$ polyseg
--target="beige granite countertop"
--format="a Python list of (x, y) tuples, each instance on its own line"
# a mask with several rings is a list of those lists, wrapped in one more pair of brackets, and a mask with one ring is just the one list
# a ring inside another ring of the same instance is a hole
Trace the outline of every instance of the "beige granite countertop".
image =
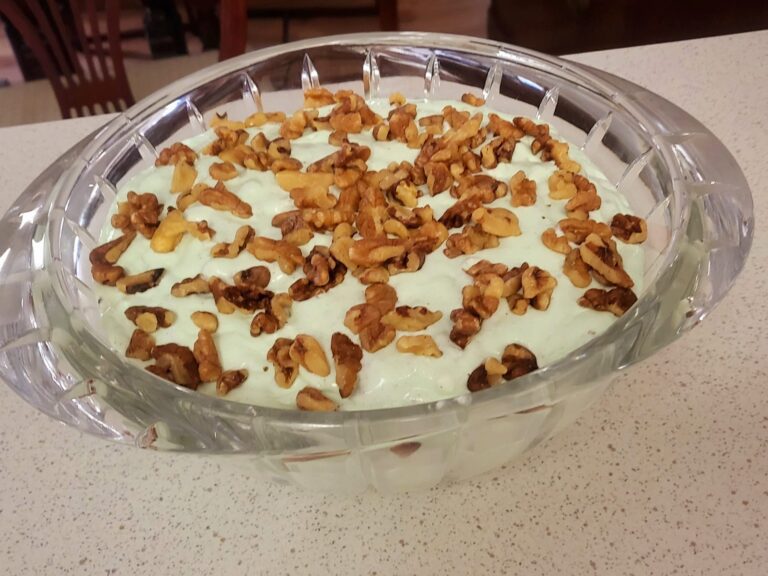
[[(515, 463), (476, 480), (392, 498), (373, 494), (350, 498), (320, 496), (293, 488), (256, 482), (227, 461), (145, 451), (113, 445), (66, 428), (37, 412), (0, 384), (0, 573), (5, 575), (90, 574), (104, 575), (241, 574), (527, 574), (665, 575), (670, 574), (764, 575), (768, 569), (768, 327), (768, 234), (763, 224), (768, 221), (768, 31), (748, 34), (574, 56), (576, 60), (611, 71), (646, 86), (677, 103), (708, 125), (737, 156), (755, 193), (757, 228), (750, 262), (732, 292), (711, 316), (683, 339), (621, 376), (601, 401), (565, 433), (546, 442)], [(46, 164), (104, 120), (96, 118), (0, 130), (0, 163), (3, 175), (0, 212)]]

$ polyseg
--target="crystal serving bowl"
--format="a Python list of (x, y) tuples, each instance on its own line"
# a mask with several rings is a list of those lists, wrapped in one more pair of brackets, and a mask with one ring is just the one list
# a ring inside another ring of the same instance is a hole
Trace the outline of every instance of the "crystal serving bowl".
[[(143, 448), (241, 456), (236, 460), (256, 473), (315, 489), (354, 493), (371, 487), (383, 491), (402, 491), (473, 476), (505, 463), (571, 423), (606, 387), (618, 371), (651, 355), (698, 323), (723, 298), (743, 266), (751, 243), (753, 224), (752, 199), (746, 182), (734, 158), (702, 124), (669, 102), (636, 85), (574, 63), (503, 44), (465, 37), (411, 33), (376, 33), (321, 38), (253, 52), (200, 71), (148, 97), (72, 148), (35, 180), (0, 222), (0, 376), (24, 399), (53, 418), (94, 435)], [(121, 352), (113, 350), (101, 324), (87, 259), (121, 183), (153, 162), (158, 149), (206, 129), (206, 120), (218, 111), (237, 119), (260, 109), (292, 111), (302, 105), (302, 88), (321, 85), (331, 88), (352, 87), (372, 100), (398, 90), (410, 98), (458, 99), (464, 91), (482, 92), (491, 107), (515, 115), (525, 115), (553, 125), (566, 138), (582, 148), (648, 222), (643, 290), (636, 305), (601, 335), (557, 362), (508, 384), (446, 400), (398, 408), (351, 412), (317, 413), (259, 407), (207, 396), (170, 384), (124, 361)]]

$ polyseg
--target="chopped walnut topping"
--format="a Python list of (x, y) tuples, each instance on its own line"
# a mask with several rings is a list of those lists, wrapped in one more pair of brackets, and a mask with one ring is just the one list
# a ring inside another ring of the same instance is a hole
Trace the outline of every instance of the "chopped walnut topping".
[(391, 286), (385, 283), (376, 283), (368, 286), (365, 291), (365, 299), (367, 303), (376, 307), (382, 315), (394, 310), (398, 298), (395, 289)]
[(299, 363), (291, 357), (290, 350), (293, 343), (293, 339), (283, 338), (277, 338), (268, 352), (267, 359), (275, 367), (275, 382), (282, 388), (290, 388), (298, 375), (299, 367)]
[(576, 196), (577, 192), (577, 187), (574, 181), (575, 174), (571, 172), (562, 170), (557, 170), (548, 178), (549, 192), (550, 199), (559, 200), (570, 199)]
[(474, 335), (480, 331), (481, 327), (481, 319), (474, 314), (462, 308), (452, 310), (450, 318), (453, 323), (453, 327), (450, 334), (450, 340), (463, 349), (464, 349)]
[(554, 228), (548, 228), (542, 233), (541, 238), (543, 244), (552, 251), (567, 255), (571, 252), (571, 247), (566, 236), (558, 236)]
[(622, 241), (629, 244), (635, 244), (644, 242), (647, 238), (647, 224), (645, 220), (636, 216), (625, 214), (616, 214), (611, 221), (611, 228), (613, 235)]
[(286, 118), (285, 112), (257, 112), (247, 117), (244, 121), (245, 127), (260, 127), (268, 123), (282, 123)]
[(251, 313), (257, 310), (264, 309), (268, 304), (273, 295), (273, 293), (260, 287), (256, 282), (251, 284), (245, 283), (241, 283), (231, 286), (227, 284), (217, 277), (211, 277), (208, 282), (218, 311), (223, 314), (231, 314), (238, 310), (244, 313)]
[(209, 122), (209, 127), (211, 128), (224, 127), (231, 130), (236, 130), (245, 128), (245, 123), (242, 121), (234, 121), (229, 119), (227, 112), (221, 113), (217, 112), (211, 119)]
[(192, 165), (185, 162), (180, 162), (175, 165), (171, 183), (171, 193), (176, 194), (185, 193), (191, 190), (197, 177), (197, 171)]
[(171, 289), (171, 295), (177, 297), (184, 297), (196, 294), (205, 294), (210, 293), (210, 289), (208, 281), (200, 274), (199, 274), (194, 277), (184, 279), (176, 283), (174, 283)]
[(312, 239), (314, 235), (311, 229), (303, 219), (299, 210), (294, 210), (281, 213), (274, 216), (272, 220), (272, 225), (280, 228), (283, 240), (288, 243), (298, 247), (306, 244)]
[(238, 176), (237, 169), (233, 163), (227, 161), (211, 164), (209, 168), (209, 174), (214, 180), (223, 181), (232, 179)]
[(206, 221), (195, 222), (186, 220), (180, 210), (170, 209), (169, 213), (161, 222), (150, 241), (150, 247), (154, 252), (161, 253), (166, 253), (174, 251), (187, 232), (197, 238), (207, 240), (213, 236), (214, 231), (209, 228)]
[(475, 277), (486, 274), (493, 274), (502, 277), (507, 273), (508, 269), (506, 265), (498, 263), (493, 263), (487, 260), (481, 260), (464, 271), (470, 276)]
[(311, 88), (304, 91), (304, 108), (320, 108), (334, 103), (333, 94), (328, 90), (321, 87)]
[(574, 286), (582, 288), (589, 286), (591, 279), (589, 267), (584, 262), (581, 257), (579, 250), (572, 250), (566, 257), (563, 266), (563, 272), (569, 279)]
[(606, 224), (590, 220), (583, 220), (569, 218), (559, 221), (558, 225), (564, 234), (568, 241), (577, 244), (582, 244), (590, 234), (595, 234), (606, 240), (611, 239), (611, 228)]
[(145, 332), (149, 333), (153, 333), (159, 328), (166, 328), (172, 325), (175, 321), (176, 317), (175, 313), (163, 307), (131, 306), (125, 310), (124, 314), (128, 320), (132, 322), (139, 328)]
[(381, 322), (381, 313), (379, 309), (376, 305), (366, 303), (353, 306), (347, 313), (343, 324), (354, 333), (359, 335), (362, 347), (369, 352), (375, 352), (391, 343), (394, 339), (395, 335), (395, 330), (390, 326), (386, 325)]
[(352, 262), (359, 266), (370, 267), (376, 266), (401, 256), (406, 252), (406, 243), (399, 239), (380, 238), (364, 239), (353, 241), (349, 251), (349, 256)]
[(249, 136), (247, 132), (241, 128), (232, 129), (226, 126), (219, 126), (213, 128), (218, 138), (204, 148), (203, 153), (209, 155), (218, 155), (224, 151), (237, 148), (239, 146), (245, 144)]
[(511, 162), (512, 157), (516, 143), (515, 139), (506, 139), (499, 137), (492, 140), (481, 148), (481, 163), (484, 168), (491, 169), (496, 168), (500, 162), (507, 163)]
[(264, 289), (268, 286), (271, 279), (271, 273), (267, 267), (258, 265), (237, 272), (233, 278), (235, 286), (256, 290), (260, 290)]
[(117, 280), (116, 287), (125, 294), (133, 294), (143, 292), (155, 287), (159, 282), (165, 270), (164, 268), (158, 268), (145, 271), (138, 274), (128, 276), (124, 276)]
[(280, 134), (283, 138), (294, 139), (301, 137), (306, 129), (311, 126), (311, 120), (317, 117), (317, 110), (299, 110), (291, 116), (286, 118), (281, 125), (280, 130)]
[(147, 370), (160, 377), (182, 386), (195, 390), (201, 382), (197, 362), (193, 353), (188, 347), (171, 343), (163, 345), (155, 346), (152, 351), (152, 357), (156, 362), (152, 365), (148, 366)]
[(635, 304), (637, 297), (630, 288), (617, 287), (609, 290), (597, 289), (590, 289), (585, 292), (578, 302), (580, 306), (598, 311), (608, 311), (618, 317), (622, 316), (625, 312)]
[(613, 285), (625, 288), (630, 288), (635, 284), (623, 268), (623, 262), (614, 241), (610, 239), (605, 240), (596, 234), (590, 234), (579, 248), (583, 262), (608, 282)]
[(364, 285), (368, 285), (388, 282), (390, 278), (390, 274), (387, 269), (379, 266), (365, 269), (359, 268), (354, 272), (360, 283)]
[(548, 309), (552, 294), (557, 284), (557, 280), (549, 273), (535, 266), (530, 266), (523, 272), (522, 279), (522, 283), (523, 297), (527, 299), (536, 310), (544, 310)]
[(485, 105), (485, 99), (482, 98), (470, 93), (464, 93), (461, 97), (461, 101), (464, 103), (469, 104), (473, 106), (479, 107)]
[(343, 399), (350, 396), (356, 387), (359, 373), (362, 367), (362, 349), (343, 333), (336, 332), (332, 335), (331, 342), (331, 350), (334, 361), (336, 374), (336, 380), (340, 395)]
[(443, 253), (450, 258), (454, 258), (462, 254), (472, 254), (480, 250), (491, 248), (499, 247), (499, 240), (497, 236), (485, 232), (476, 222), (465, 226), (461, 233), (455, 233), (449, 236), (446, 242), (446, 247)]
[(403, 336), (398, 339), (396, 343), (396, 347), (399, 352), (412, 354), (421, 356), (436, 357), (441, 357), (443, 354), (431, 336), (427, 335), (416, 335), (414, 336)]
[(120, 257), (130, 245), (133, 241), (136, 235), (135, 231), (129, 231), (122, 236), (99, 246), (91, 251), (89, 255), (89, 260), (91, 264), (91, 273), (94, 280), (100, 284), (112, 286), (125, 275), (125, 270), (116, 264)]
[(124, 233), (134, 230), (140, 233), (146, 238), (151, 238), (157, 229), (160, 221), (160, 216), (163, 206), (154, 194), (148, 193), (138, 194), (132, 191), (127, 194), (126, 201), (118, 203), (118, 210), (111, 218), (111, 223), (114, 228), (119, 229)]
[(300, 213), (303, 220), (309, 225), (312, 230), (321, 231), (333, 230), (337, 226), (342, 223), (350, 223), (354, 222), (355, 218), (354, 212), (335, 208), (329, 209), (311, 209), (302, 209)]
[(321, 188), (327, 190), (333, 183), (333, 175), (320, 172), (313, 172), (309, 173), (294, 171), (282, 171), (276, 175), (276, 180), (279, 186), (284, 190), (288, 192), (298, 188)]
[(337, 410), (338, 406), (335, 402), (327, 397), (319, 389), (308, 386), (298, 392), (296, 399), (297, 406), (300, 410), (309, 411), (317, 411), (328, 412)]
[(292, 305), (293, 301), (288, 293), (278, 293), (273, 296), (267, 305), (264, 311), (258, 312), (254, 317), (250, 326), (250, 334), (255, 337), (263, 333), (272, 334), (286, 325), (291, 313)]
[(297, 208), (315, 208), (326, 209), (333, 208), (337, 203), (337, 199), (333, 194), (329, 193), (328, 188), (319, 186), (303, 187), (295, 188), (290, 191), (290, 196)]
[(514, 174), (509, 183), (509, 187), (511, 194), (511, 203), (513, 207), (530, 206), (535, 205), (537, 197), (535, 181), (528, 179), (523, 171), (521, 170)]
[(493, 134), (505, 138), (511, 138), (518, 141), (525, 135), (523, 131), (513, 123), (502, 119), (496, 113), (490, 113), (487, 128)]
[(435, 323), (441, 319), (443, 315), (440, 311), (433, 312), (422, 306), (399, 306), (384, 314), (382, 318), (383, 323), (392, 327), (399, 331), (404, 331), (413, 332), (422, 330)]
[(500, 237), (519, 236), (521, 233), (517, 217), (514, 213), (504, 208), (488, 208), (481, 207), (472, 212), (472, 221), (480, 225), (480, 227), (485, 233)]
[(315, 246), (307, 256), (304, 262), (303, 269), (306, 277), (298, 280), (291, 285), (289, 292), (293, 300), (304, 301), (316, 295), (327, 291), (342, 282), (346, 273), (346, 266), (334, 258), (328, 247)]
[(235, 194), (225, 188), (221, 181), (213, 188), (206, 188), (200, 192), (197, 201), (216, 210), (226, 211), (241, 218), (249, 218), (254, 214), (250, 205), (243, 201)]
[(509, 381), (538, 369), (538, 364), (535, 355), (525, 347), (519, 344), (511, 344), (505, 347), (500, 363), (495, 358), (489, 358), (468, 376), (467, 387), (470, 392), (475, 392), (486, 389), (498, 384), (502, 380)]
[(289, 354), (292, 359), (305, 369), (314, 374), (324, 377), (330, 375), (330, 368), (325, 353), (320, 345), (315, 338), (305, 334), (299, 334), (295, 338), (289, 349)]
[(162, 149), (155, 162), (155, 166), (174, 165), (181, 162), (185, 162), (191, 165), (194, 164), (198, 157), (196, 153), (188, 146), (179, 142), (176, 142), (169, 147)]
[(240, 386), (248, 378), (248, 371), (244, 369), (238, 370), (229, 370), (222, 372), (217, 380), (216, 387), (217, 396), (225, 396), (232, 390)]
[(218, 328), (218, 319), (216, 315), (210, 312), (202, 311), (196, 311), (191, 314), (191, 318), (193, 322), (199, 329), (208, 331), (210, 333), (215, 333)]
[(222, 242), (213, 246), (210, 253), (213, 258), (235, 258), (243, 251), (248, 243), (252, 240), (255, 235), (254, 229), (248, 225), (243, 225), (236, 231), (234, 239), (231, 243)]
[(298, 266), (304, 264), (304, 259), (299, 248), (291, 244), (284, 240), (276, 240), (264, 237), (254, 237), (245, 248), (258, 259), (268, 262), (277, 262), (281, 270), (287, 274), (292, 274)]
[(126, 357), (144, 361), (149, 361), (152, 357), (152, 351), (156, 345), (153, 336), (140, 328), (137, 328), (132, 334), (131, 338), (125, 353)]
[(194, 344), (193, 351), (194, 357), (198, 364), (199, 377), (202, 382), (210, 382), (218, 380), (222, 372), (221, 362), (219, 356), (212, 334), (205, 329), (199, 330), (197, 339)]
[(183, 212), (190, 206), (198, 201), (199, 194), (208, 187), (206, 184), (200, 183), (195, 185), (188, 191), (179, 192), (176, 202), (177, 209), (182, 212)]
[(542, 160), (547, 160), (552, 159), (561, 170), (565, 170), (576, 173), (581, 171), (581, 165), (573, 160), (569, 157), (569, 146), (566, 142), (562, 142), (554, 139), (549, 139), (544, 146), (542, 153)]
[(456, 228), (467, 224), (470, 220), (474, 211), (482, 205), (482, 199), (481, 195), (471, 194), (462, 198), (456, 202), (445, 211), (438, 221), (448, 228)]

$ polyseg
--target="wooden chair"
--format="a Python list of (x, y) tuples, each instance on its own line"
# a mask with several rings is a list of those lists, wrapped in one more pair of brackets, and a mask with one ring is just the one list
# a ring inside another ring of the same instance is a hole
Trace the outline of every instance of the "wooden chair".
[(106, 16), (106, 32), (102, 33), (99, 25), (100, 17), (95, 0), (0, 0), (0, 11), (17, 30), (40, 63), (52, 86), (64, 118), (123, 110), (135, 102), (124, 70), (120, 41), (119, 20), (119, 0), (103, 0)]
[(224, 60), (244, 53), (246, 48), (247, 32), (247, 23), (249, 12), (260, 16), (271, 17), (279, 16), (283, 18), (283, 41), (288, 42), (288, 36), (287, 21), (292, 16), (308, 17), (329, 16), (334, 17), (376, 14), (379, 19), (379, 25), (382, 30), (398, 30), (397, 0), (376, 0), (371, 2), (369, 7), (357, 8), (345, 8), (329, 6), (325, 6), (318, 2), (310, 2), (311, 6), (307, 6), (291, 10), (290, 1), (280, 8), (271, 8), (267, 7), (260, 10), (249, 10), (249, 4), (257, 4), (246, 0), (221, 0), (219, 13), (220, 25), (220, 39), (219, 60)]

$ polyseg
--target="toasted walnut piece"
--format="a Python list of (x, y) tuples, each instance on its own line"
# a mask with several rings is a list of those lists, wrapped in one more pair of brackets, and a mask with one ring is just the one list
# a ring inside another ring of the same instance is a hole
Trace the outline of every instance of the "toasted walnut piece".
[(191, 165), (184, 161), (176, 164), (174, 170), (172, 178), (170, 191), (174, 194), (182, 193), (191, 190), (197, 177), (197, 170)]
[(537, 196), (536, 191), (536, 185), (535, 181), (528, 179), (522, 170), (514, 174), (509, 183), (509, 187), (511, 194), (511, 203), (513, 207), (530, 206), (535, 205)]
[(233, 163), (229, 162), (212, 163), (209, 168), (209, 174), (214, 180), (223, 181), (232, 179), (238, 176), (237, 169)]
[(125, 353), (126, 357), (144, 361), (149, 361), (152, 357), (152, 351), (155, 346), (155, 341), (152, 335), (141, 329), (137, 328), (132, 334), (131, 338)]
[(591, 279), (589, 267), (584, 262), (581, 257), (579, 250), (572, 250), (566, 257), (563, 266), (563, 272), (569, 279), (574, 286), (582, 288), (589, 286)]
[[(589, 212), (594, 211), (599, 209), (601, 205), (601, 199), (597, 194), (595, 187), (589, 182), (589, 187), (585, 190), (579, 190), (575, 196), (569, 200), (566, 206), (566, 211), (569, 218), (574, 218), (586, 221), (589, 217)], [(577, 177), (582, 178), (578, 174)]]
[(506, 139), (499, 137), (492, 140), (481, 148), (481, 163), (484, 168), (491, 169), (496, 168), (500, 162), (508, 163), (511, 161), (516, 143), (515, 139)]
[(325, 353), (320, 345), (315, 338), (305, 334), (297, 335), (289, 349), (289, 353), (291, 358), (305, 369), (314, 374), (324, 377), (330, 375), (330, 368)]
[(173, 343), (163, 345), (155, 346), (152, 351), (152, 357), (156, 363), (147, 367), (147, 370), (160, 377), (185, 387), (196, 390), (201, 381), (199, 374), (197, 362), (190, 348)]
[(337, 199), (333, 194), (329, 193), (327, 187), (312, 186), (308, 187), (295, 188), (290, 191), (290, 196), (296, 207), (300, 209), (305, 208), (315, 208), (326, 209), (333, 208), (337, 203)]
[(395, 329), (380, 322), (369, 325), (362, 329), (359, 335), (362, 348), (368, 352), (374, 353), (390, 344), (394, 339), (396, 335)]
[(514, 314), (519, 315), (523, 315), (527, 312), (529, 305), (529, 300), (525, 298), (519, 293), (512, 293), (506, 298), (510, 311)]
[(224, 127), (228, 129), (233, 130), (243, 129), (245, 126), (244, 122), (240, 121), (233, 121), (228, 118), (228, 113), (217, 113), (209, 120), (209, 128)]
[(507, 371), (507, 367), (502, 363), (494, 358), (489, 357), (468, 376), (467, 387), (470, 392), (475, 392), (495, 386), (502, 381), (502, 378)]
[(349, 250), (349, 256), (352, 262), (360, 266), (371, 267), (382, 264), (389, 260), (397, 258), (403, 255), (406, 249), (406, 244), (401, 239), (377, 238), (368, 239), (364, 238), (353, 242)]
[(427, 186), (431, 195), (435, 195), (448, 189), (453, 183), (454, 179), (447, 165), (441, 162), (429, 162), (423, 166), (427, 180)]
[(367, 326), (380, 323), (382, 314), (378, 306), (368, 303), (352, 306), (345, 315), (344, 324), (353, 334), (358, 334)]
[(392, 310), (386, 313), (382, 318), (383, 323), (391, 326), (399, 331), (413, 332), (422, 330), (435, 323), (441, 319), (443, 315), (440, 311), (433, 312), (422, 306), (399, 306)]
[(387, 272), (391, 276), (402, 273), (411, 273), (420, 270), (423, 266), (426, 260), (426, 256), (424, 250), (415, 249), (406, 251), (404, 254), (387, 262), (386, 267)]
[(154, 252), (163, 253), (172, 252), (179, 244), (186, 233), (190, 231), (190, 222), (184, 219), (182, 212), (178, 210), (172, 210), (167, 215), (160, 223), (155, 233), (150, 240), (150, 247)]
[(326, 189), (333, 184), (333, 175), (320, 172), (314, 172), (308, 173), (296, 171), (282, 171), (276, 175), (276, 180), (279, 186), (284, 190), (289, 192), (294, 189), (299, 188), (322, 188)]
[(172, 325), (175, 321), (176, 317), (175, 313), (163, 307), (132, 306), (126, 309), (124, 313), (127, 319), (134, 323), (138, 327), (146, 332), (152, 333), (156, 331), (158, 327), (166, 328)]
[(295, 246), (302, 246), (306, 244), (312, 239), (314, 235), (311, 229), (301, 216), (300, 211), (295, 210), (277, 214), (272, 221), (272, 225), (280, 228), (283, 240)]
[(310, 88), (304, 91), (304, 108), (319, 108), (328, 105), (333, 104), (334, 102), (333, 94), (327, 89), (320, 87)]
[(453, 326), (449, 336), (451, 341), (461, 348), (465, 348), (473, 336), (479, 332), (481, 328), (481, 319), (474, 314), (462, 308), (452, 310), (450, 317)]
[(581, 245), (590, 234), (595, 234), (606, 240), (611, 239), (611, 228), (606, 224), (590, 220), (583, 220), (571, 218), (567, 218), (558, 222), (558, 225), (564, 234), (568, 241)]
[(402, 106), (402, 105), (406, 104), (406, 98), (401, 92), (395, 92), (389, 95), (389, 101), (390, 105)]
[(508, 269), (506, 265), (499, 263), (493, 263), (487, 260), (480, 260), (465, 271), (469, 276), (476, 277), (485, 274), (491, 274), (499, 276), (502, 276), (507, 273)]
[(244, 369), (238, 370), (228, 370), (221, 373), (216, 382), (216, 392), (218, 396), (225, 396), (232, 390), (240, 386), (248, 378), (248, 371)]
[(504, 120), (495, 113), (491, 113), (488, 117), (489, 119), (487, 127), (492, 134), (505, 138), (511, 138), (515, 140), (519, 140), (524, 136), (524, 132), (518, 127), (511, 122)]
[(456, 233), (449, 236), (446, 242), (446, 247), (443, 252), (449, 258), (454, 258), (462, 254), (472, 254), (480, 250), (490, 248), (494, 248), (499, 246), (499, 240), (497, 236), (485, 232), (476, 224), (467, 224), (461, 233)]
[(294, 171), (298, 170), (302, 168), (302, 163), (298, 159), (292, 158), (280, 158), (271, 161), (269, 168), (273, 173), (277, 174), (283, 171)]
[(478, 317), (481, 321), (490, 317), (497, 311), (500, 301), (500, 294), (503, 288), (503, 282), (494, 282), (497, 286), (499, 295), (494, 295), (486, 294), (479, 286), (475, 285), (465, 286), (462, 290), (462, 305), (463, 309)]
[(636, 216), (628, 214), (616, 214), (611, 221), (611, 228), (613, 235), (622, 241), (629, 244), (635, 244), (644, 242), (647, 238), (647, 224), (645, 220)]
[(177, 297), (184, 297), (195, 294), (205, 294), (210, 293), (209, 283), (200, 273), (194, 277), (184, 279), (176, 283), (174, 283), (171, 289), (171, 295)]
[(219, 182), (214, 188), (207, 188), (199, 193), (198, 200), (201, 204), (208, 206), (216, 210), (225, 211), (229, 212), (241, 218), (250, 218), (253, 214), (251, 206), (242, 200), (235, 194), (225, 188), (223, 183)]
[(365, 285), (369, 285), (388, 282), (390, 278), (390, 273), (386, 268), (379, 266), (375, 267), (363, 269), (359, 268), (355, 270), (355, 274), (361, 284)]
[(443, 125), (445, 120), (441, 113), (423, 117), (418, 120), (418, 124), (420, 127), (424, 127), (427, 132), (434, 135), (439, 135), (443, 133)]
[(286, 118), (285, 112), (257, 112), (245, 118), (244, 123), (246, 127), (259, 127), (269, 123), (282, 123)]
[(335, 367), (336, 375), (336, 381), (341, 398), (347, 398), (352, 394), (357, 384), (359, 373), (362, 367), (362, 349), (343, 333), (336, 332), (332, 335), (331, 342), (331, 349)]
[(635, 284), (623, 268), (623, 262), (614, 241), (610, 239), (605, 240), (596, 234), (590, 234), (579, 248), (581, 257), (584, 263), (612, 285), (626, 288), (630, 288)]
[(193, 186), (190, 190), (179, 193), (176, 202), (177, 209), (183, 213), (191, 205), (198, 201), (200, 192), (201, 192), (209, 187), (205, 183), (200, 183)]
[(266, 308), (273, 295), (271, 291), (265, 290), (259, 286), (257, 280), (250, 284), (241, 282), (232, 287), (216, 277), (209, 278), (209, 285), (218, 311), (223, 314), (231, 314), (238, 310), (244, 313), (251, 313), (257, 310)]
[(329, 248), (321, 246), (315, 246), (308, 255), (302, 267), (306, 277), (298, 280), (291, 285), (289, 292), (293, 300), (304, 301), (316, 295), (327, 291), (341, 283), (345, 276), (347, 270), (345, 265), (334, 258)]
[(571, 248), (567, 238), (563, 236), (558, 236), (554, 228), (548, 228), (542, 233), (541, 238), (543, 244), (552, 251), (567, 255), (571, 252)]
[(485, 105), (485, 99), (482, 98), (471, 93), (464, 93), (461, 97), (461, 102), (474, 106), (479, 107)]
[(385, 283), (376, 283), (368, 286), (365, 291), (365, 299), (367, 303), (376, 307), (382, 315), (394, 310), (398, 298), (395, 289), (391, 286)]
[(122, 292), (126, 294), (133, 294), (147, 291), (157, 285), (165, 270), (164, 268), (158, 268), (145, 271), (138, 274), (128, 276), (124, 276), (118, 280), (115, 285)]
[(548, 178), (549, 194), (550, 198), (557, 200), (572, 199), (577, 193), (577, 188), (574, 182), (574, 173), (562, 170), (557, 170)]
[(169, 147), (164, 148), (159, 154), (155, 162), (155, 166), (175, 165), (180, 162), (185, 162), (191, 165), (194, 164), (198, 157), (196, 153), (188, 146), (179, 142), (175, 142)]
[(341, 132), (356, 134), (362, 132), (363, 125), (362, 118), (359, 112), (349, 112), (351, 113), (339, 114), (331, 114), (330, 119), (330, 126), (335, 131), (343, 131)]
[(204, 154), (215, 156), (226, 150), (234, 149), (243, 144), (245, 144), (249, 136), (247, 132), (241, 128), (232, 128), (225, 126), (219, 126), (214, 128), (217, 138), (203, 149)]
[(569, 145), (565, 142), (559, 141), (551, 138), (545, 145), (547, 154), (542, 154), (542, 159), (546, 159), (551, 158), (560, 169), (576, 173), (580, 172), (581, 168), (581, 165), (570, 158), (568, 153), (569, 151)]
[(502, 355), (501, 362), (507, 369), (503, 376), (505, 380), (511, 380), (522, 376), (538, 369), (538, 365), (536, 357), (529, 349), (522, 345), (514, 343), (505, 347)]
[(304, 259), (299, 248), (283, 240), (276, 240), (264, 237), (254, 237), (247, 246), (247, 250), (258, 259), (268, 262), (277, 262), (282, 271), (287, 274), (292, 274), (298, 266), (303, 265)]
[(258, 265), (239, 271), (234, 275), (233, 279), (235, 286), (249, 288), (255, 290), (263, 290), (268, 286), (271, 279), (271, 273), (267, 267)]
[(290, 354), (290, 349), (293, 343), (293, 339), (283, 338), (277, 338), (268, 352), (267, 359), (275, 367), (275, 382), (282, 388), (290, 388), (298, 375), (299, 367), (299, 363), (292, 358)]
[(300, 410), (309, 411), (328, 412), (337, 410), (338, 406), (335, 402), (324, 395), (321, 391), (313, 387), (307, 386), (299, 391), (296, 397), (296, 402), (297, 406)]
[(158, 227), (163, 206), (154, 194), (148, 193), (138, 194), (130, 190), (127, 195), (126, 200), (118, 203), (117, 211), (111, 218), (112, 227), (119, 229), (125, 233), (131, 230), (135, 230), (147, 238), (151, 238)]
[(335, 130), (329, 134), (328, 141), (329, 145), (340, 147), (344, 144), (349, 144), (348, 135), (347, 133), (339, 130)]
[(308, 125), (308, 119), (306, 113), (300, 109), (291, 116), (286, 118), (281, 125), (280, 130), (280, 135), (285, 138), (292, 139), (296, 139), (302, 136)]
[(210, 312), (204, 311), (196, 311), (191, 314), (191, 318), (193, 322), (199, 329), (208, 331), (210, 333), (215, 333), (218, 328), (218, 319), (216, 315)]
[(382, 123), (373, 127), (372, 131), (372, 135), (375, 141), (387, 141), (389, 137), (389, 125)]
[(123, 268), (115, 265), (121, 256), (130, 245), (136, 236), (136, 231), (129, 231), (124, 235), (97, 247), (92, 250), (89, 255), (89, 260), (91, 264), (91, 271), (93, 279), (100, 284), (114, 286), (118, 280), (124, 276), (125, 272)]
[(341, 236), (333, 239), (330, 248), (331, 253), (336, 260), (342, 263), (349, 269), (353, 271), (357, 270), (357, 265), (353, 262), (351, 260), (349, 256), (349, 251), (354, 241), (351, 237), (345, 236)]
[(438, 221), (448, 228), (455, 228), (463, 226), (471, 219), (473, 212), (479, 208), (482, 204), (482, 197), (479, 195), (467, 195), (456, 202), (445, 211)]
[(421, 194), (418, 188), (413, 183), (405, 181), (401, 181), (397, 186), (393, 196), (405, 206), (412, 208), (416, 207), (418, 202), (418, 198)]
[(209, 382), (216, 381), (221, 376), (222, 370), (220, 359), (212, 334), (206, 330), (200, 329), (192, 351), (198, 364), (199, 377), (202, 382)]
[(480, 225), (480, 228), (486, 233), (501, 237), (519, 236), (521, 233), (517, 217), (514, 213), (504, 208), (492, 208), (488, 209), (481, 207), (472, 212), (472, 220)]
[(536, 266), (530, 266), (523, 272), (522, 279), (522, 283), (523, 297), (529, 300), (532, 306), (539, 310), (546, 310), (549, 306), (551, 296), (557, 284), (557, 280), (550, 274), (546, 271)]
[(234, 239), (231, 243), (222, 242), (217, 244), (212, 247), (210, 253), (213, 258), (235, 258), (243, 251), (250, 240), (254, 237), (255, 233), (254, 229), (248, 225), (243, 225), (236, 231)]
[(256, 151), (253, 147), (246, 144), (240, 144), (232, 148), (221, 151), (218, 156), (222, 162), (228, 162), (251, 170), (266, 171), (270, 162), (268, 157), (263, 150)]
[(386, 234), (394, 236), (401, 239), (406, 239), (411, 238), (408, 229), (400, 222), (394, 219), (384, 221), (383, 230)]
[(265, 310), (256, 314), (253, 319), (250, 326), (250, 334), (255, 337), (263, 333), (273, 334), (278, 330), (284, 327), (290, 317), (292, 308), (292, 300), (288, 293), (278, 293), (273, 296), (269, 302)]
[(585, 292), (578, 302), (580, 306), (598, 311), (608, 311), (618, 317), (622, 316), (630, 308), (636, 303), (637, 297), (630, 288), (616, 287), (607, 291), (602, 289), (590, 289)]
[(268, 143), (267, 150), (268, 157), (273, 160), (284, 159), (290, 156), (292, 149), (290, 140), (283, 138), (276, 138)]
[(431, 336), (427, 335), (416, 335), (414, 336), (403, 336), (398, 339), (396, 343), (396, 347), (399, 352), (423, 356), (433, 357), (437, 358), (442, 356), (443, 354)]

